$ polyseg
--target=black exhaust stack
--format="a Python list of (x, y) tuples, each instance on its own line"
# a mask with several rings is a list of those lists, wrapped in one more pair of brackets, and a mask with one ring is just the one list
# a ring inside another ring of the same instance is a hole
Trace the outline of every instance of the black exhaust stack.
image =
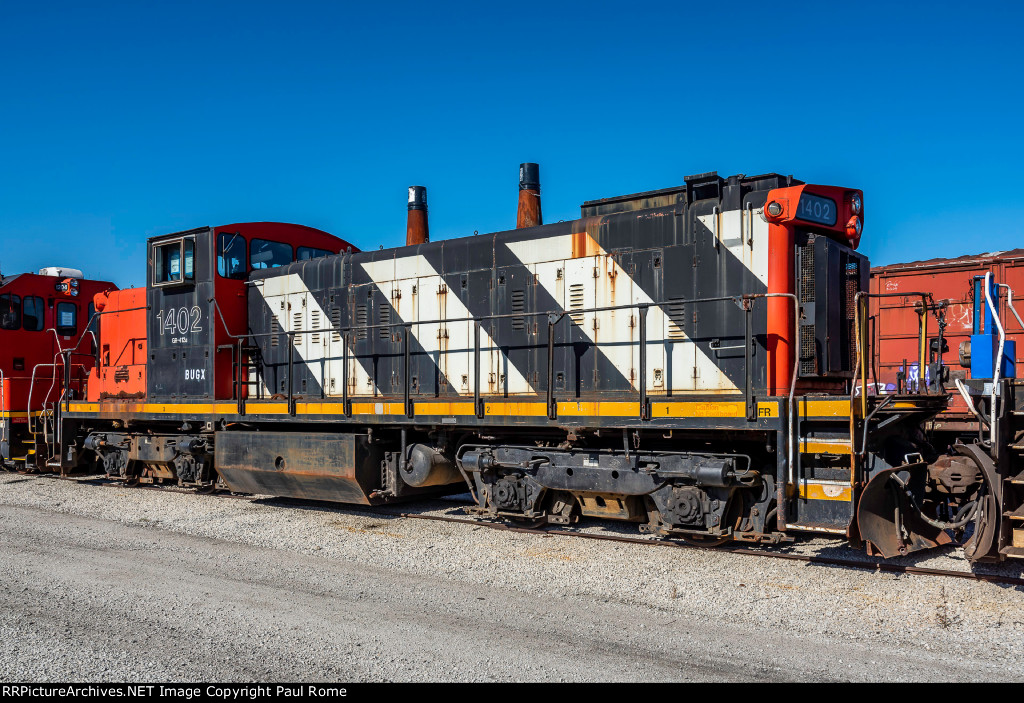
[(540, 200), (540, 190), (539, 165), (535, 163), (522, 163), (520, 167), (519, 194), (517, 217), (517, 228), (523, 228), (543, 225)]
[(422, 186), (409, 186), (408, 191), (407, 242), (407, 246), (422, 244), (429, 241), (429, 233), (427, 211), (426, 188)]

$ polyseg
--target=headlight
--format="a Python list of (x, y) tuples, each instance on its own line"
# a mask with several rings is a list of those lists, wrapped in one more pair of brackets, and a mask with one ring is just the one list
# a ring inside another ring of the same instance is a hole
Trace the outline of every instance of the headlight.
[(862, 200), (860, 195), (854, 194), (851, 199), (851, 211), (853, 215), (860, 215), (862, 208)]
[(767, 205), (766, 209), (769, 215), (773, 217), (777, 217), (782, 213), (783, 209), (781, 204), (775, 201), (773, 201)]
[(854, 228), (857, 236), (859, 237), (862, 232), (862, 220), (858, 217), (854, 217)]
[(79, 284), (77, 280), (75, 279), (71, 279), (70, 282), (70, 286), (73, 288), (78, 288)]

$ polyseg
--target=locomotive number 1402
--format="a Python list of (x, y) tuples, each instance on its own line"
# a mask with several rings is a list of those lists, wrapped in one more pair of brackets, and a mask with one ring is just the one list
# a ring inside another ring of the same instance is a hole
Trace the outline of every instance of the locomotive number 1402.
[(161, 310), (156, 313), (158, 327), (161, 336), (170, 335), (172, 344), (188, 344), (188, 338), (180, 335), (186, 335), (192, 332), (202, 331), (201, 320), (201, 310), (197, 305), (190, 308), (182, 307), (177, 309)]

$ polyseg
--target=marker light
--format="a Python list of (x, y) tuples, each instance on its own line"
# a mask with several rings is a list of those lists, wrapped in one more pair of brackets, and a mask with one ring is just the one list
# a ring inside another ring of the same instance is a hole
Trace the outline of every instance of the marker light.
[(766, 209), (769, 215), (773, 217), (777, 217), (782, 214), (783, 208), (781, 204), (775, 201), (773, 201), (767, 205)]
[(860, 196), (856, 194), (854, 194), (851, 199), (851, 211), (853, 215), (860, 215), (862, 208), (862, 200)]
[(856, 216), (850, 217), (850, 219), (846, 227), (848, 238), (859, 240), (861, 235), (863, 226), (860, 217)]

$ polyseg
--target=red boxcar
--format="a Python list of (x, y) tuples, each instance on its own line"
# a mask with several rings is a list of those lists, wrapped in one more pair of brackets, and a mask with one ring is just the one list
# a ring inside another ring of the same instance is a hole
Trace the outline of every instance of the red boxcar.
[(53, 431), (52, 414), (58, 401), (67, 398), (79, 399), (84, 397), (85, 381), (95, 361), (95, 326), (93, 298), (98, 293), (117, 289), (111, 282), (84, 279), (81, 272), (73, 269), (54, 267), (43, 269), (37, 274), (24, 274), (0, 277), (0, 465), (22, 469), (44, 467), (47, 458), (36, 451), (47, 444), (42, 439)]
[[(910, 293), (930, 293), (936, 303), (947, 302), (944, 335), (949, 349), (942, 356), (944, 364), (949, 367), (949, 380), (944, 387), (953, 395), (948, 409), (936, 419), (932, 429), (946, 431), (975, 431), (977, 425), (954, 386), (953, 379), (970, 377), (969, 369), (961, 366), (959, 349), (962, 343), (969, 340), (973, 328), (974, 278), (991, 271), (996, 282), (1008, 284), (1017, 296), (1024, 297), (1024, 249), (945, 259), (936, 259), (877, 267), (871, 271), (871, 293), (906, 293), (906, 296), (871, 298), (871, 314), (874, 318), (873, 345), (874, 372), (868, 386), (868, 394), (893, 392), (898, 382), (897, 374), (907, 365), (907, 377), (913, 386), (920, 374), (918, 369), (919, 343), (919, 316), (914, 306), (920, 301)], [(1022, 370), (1020, 354), (1024, 354), (1024, 331), (1007, 307), (1003, 293), (1000, 309), (1000, 318), (1009, 339), (1016, 339), (1018, 376)], [(938, 325), (935, 316), (929, 315), (928, 346), (938, 335)], [(1024, 314), (1024, 306), (1016, 302), (1017, 311)]]

